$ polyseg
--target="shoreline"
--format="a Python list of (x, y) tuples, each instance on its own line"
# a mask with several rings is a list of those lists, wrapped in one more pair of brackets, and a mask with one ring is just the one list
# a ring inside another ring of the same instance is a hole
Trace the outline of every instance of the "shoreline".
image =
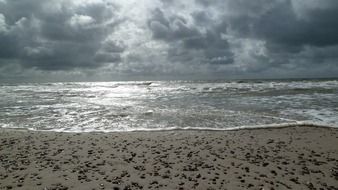
[(226, 131), (238, 131), (247, 130), (274, 129), (278, 129), (298, 127), (302, 127), (325, 128), (330, 128), (337, 129), (338, 131), (338, 127), (337, 125), (333, 125), (322, 123), (298, 121), (297, 122), (287, 123), (266, 124), (264, 125), (240, 126), (236, 127), (224, 128), (211, 128), (189, 127), (174, 127), (163, 129), (159, 128), (155, 129), (150, 128), (150, 129), (143, 128), (141, 129), (129, 130), (125, 131), (121, 130), (120, 131), (108, 130), (104, 130), (106, 131), (101, 130), (77, 131), (57, 130), (59, 129), (53, 130), (42, 130), (22, 128), (1, 128), (0, 126), (0, 131), (3, 130), (24, 131), (39, 132), (72, 133), (114, 133), (147, 132), (169, 132), (174, 131), (172, 132), (179, 131), (216, 131), (214, 132), (221, 131), (219, 132)]
[(114, 132), (108, 133), (96, 132), (74, 133), (20, 130), (10, 129), (0, 129), (0, 189), (147, 189), (274, 189), (338, 189), (338, 129), (311, 126), (247, 129), (218, 131), (194, 130), (183, 130), (140, 132)]

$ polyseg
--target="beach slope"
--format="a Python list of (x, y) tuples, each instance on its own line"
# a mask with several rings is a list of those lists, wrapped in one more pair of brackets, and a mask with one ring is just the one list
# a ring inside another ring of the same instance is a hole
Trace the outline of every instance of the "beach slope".
[(0, 189), (165, 189), (264, 189), (338, 189), (338, 130), (331, 128), (303, 127), (290, 127), (275, 129), (261, 129), (230, 131), (181, 131), (147, 132), (103, 133), (72, 133), (38, 132), (0, 129)]

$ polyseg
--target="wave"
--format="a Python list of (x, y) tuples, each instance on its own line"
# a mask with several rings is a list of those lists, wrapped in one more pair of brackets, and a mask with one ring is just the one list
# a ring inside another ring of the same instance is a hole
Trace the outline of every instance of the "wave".
[(127, 85), (130, 86), (128, 85), (133, 86), (149, 86), (153, 84), (153, 82), (126, 82), (124, 83), (116, 83), (116, 85), (121, 86)]
[(125, 132), (156, 132), (179, 131), (233, 131), (246, 130), (269, 129), (276, 129), (294, 127), (312, 127), (327, 128), (331, 128), (338, 129), (338, 125), (332, 125), (324, 123), (307, 121), (299, 121), (290, 123), (268, 124), (262, 125), (240, 126), (224, 128), (197, 127), (178, 127), (156, 128), (136, 128), (114, 129), (69, 129), (65, 129), (61, 128), (57, 129), (47, 129), (25, 128), (4, 127), (0, 127), (0, 129), (22, 130), (31, 131), (52, 132), (75, 133), (102, 133)]
[(171, 127), (163, 129), (164, 128), (153, 128), (149, 129), (147, 128), (133, 129), (126, 131), (118, 131), (121, 132), (142, 132), (163, 131), (212, 131), (235, 131), (240, 130), (261, 129), (272, 129), (281, 128), (294, 127), (301, 126), (314, 127), (333, 128), (337, 128), (338, 130), (338, 126), (321, 123), (302, 121), (299, 122), (291, 123), (267, 124), (263, 125), (241, 126), (225, 128), (220, 128), (200, 127)]

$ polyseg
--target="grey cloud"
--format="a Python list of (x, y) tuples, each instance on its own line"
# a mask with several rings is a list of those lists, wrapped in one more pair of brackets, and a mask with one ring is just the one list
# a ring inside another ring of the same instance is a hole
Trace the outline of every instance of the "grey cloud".
[[(336, 64), (329, 55), (324, 55), (313, 52), (314, 57), (305, 56), (306, 47), (329, 47), (334, 46), (338, 44), (338, 19), (338, 2), (331, 0), (320, 2), (315, 1), (285, 0), (256, 0), (250, 1), (240, 0), (212, 1), (196, 0), (196, 4), (200, 7), (194, 11), (190, 15), (195, 24), (190, 28), (197, 32), (182, 37), (173, 35), (170, 19), (165, 19), (166, 12), (166, 8), (162, 7), (161, 11), (155, 10), (152, 19), (157, 21), (156, 26), (149, 28), (152, 30), (154, 39), (167, 41), (175, 51), (169, 51), (169, 59), (180, 60), (188, 62), (190, 54), (195, 56), (194, 51), (199, 50), (205, 55), (199, 59), (206, 64), (217, 63), (222, 63), (239, 65), (248, 72), (257, 72), (265, 70), (285, 64), (292, 64), (296, 67), (303, 67), (304, 65), (299, 63), (306, 59), (308, 65), (313, 65), (330, 62), (330, 64)], [(258, 55), (250, 53), (245, 55), (244, 47), (243, 43), (247, 40), (257, 40), (263, 42), (265, 51), (264, 55)], [(229, 45), (228, 36), (234, 37), (236, 42)], [(243, 64), (243, 59), (248, 63)], [(245, 56), (247, 57), (244, 59), (240, 57)], [(236, 47), (240, 45), (242, 49)], [(236, 53), (236, 59), (233, 57)]]
[(200, 35), (199, 31), (195, 28), (187, 25), (187, 23), (186, 19), (182, 17), (177, 15), (173, 15), (169, 17), (166, 17), (161, 9), (158, 8), (153, 11), (153, 15), (149, 22), (149, 26), (153, 33), (154, 38), (161, 39), (169, 41), (173, 40), (186, 39), (192, 38), (196, 36)]
[(123, 43), (124, 42), (118, 41), (113, 41), (109, 40), (109, 41), (104, 42), (102, 47), (105, 52), (107, 52), (120, 53), (124, 51), (126, 47), (125, 46)]
[(121, 58), (119, 53), (112, 53), (100, 52), (96, 54), (94, 60), (100, 63), (112, 63), (121, 61)]
[(52, 75), (55, 77), (85, 79), (87, 75), (91, 77), (127, 76), (140, 79), (154, 76), (168, 78), (195, 76), (207, 76), (204, 78), (221, 77), (269, 77), (338, 76), (337, 54), (338, 50), (338, 1), (334, 0), (249, 0), (188, 0), (184, 1), (174, 0), (146, 0), (145, 6), (131, 6), (136, 0), (127, 1), (107, 0), (76, 1), (58, 0), (45, 1), (41, 0), (0, 0), (0, 77), (13, 75), (23, 77), (35, 76), (35, 77)]
[[(338, 43), (338, 26), (338, 20), (334, 18), (338, 17), (338, 3), (335, 1), (330, 1), (331, 5), (324, 9), (316, 9), (308, 10), (306, 19), (299, 17), (295, 11), (291, 0), (279, 0), (281, 1), (276, 1), (268, 6), (264, 6), (251, 8), (251, 5), (249, 10), (255, 10), (256, 14), (249, 14), (239, 11), (238, 14), (231, 17), (225, 17), (232, 29), (238, 34), (244, 37), (256, 38), (267, 41), (268, 43), (272, 43), (272, 47), (280, 46), (283, 50), (287, 51), (288, 48), (299, 48), (304, 45), (325, 46), (334, 45)], [(234, 8), (247, 6), (241, 0), (236, 3), (233, 2)], [(261, 4), (256, 2), (258, 6)]]
[[(176, 62), (174, 61), (186, 62), (186, 64), (195, 64), (191, 62), (196, 62), (208, 64), (229, 64), (233, 62), (233, 55), (229, 48), (228, 40), (221, 38), (221, 31), (218, 31), (219, 25), (212, 25), (200, 27), (193, 24), (206, 22), (208, 19), (206, 15), (200, 12), (195, 12), (188, 16), (194, 15), (192, 17), (196, 23), (188, 23), (187, 18), (177, 15), (165, 15), (163, 10), (158, 8), (153, 11), (152, 16), (149, 21), (149, 27), (152, 32), (154, 39), (166, 41), (170, 45), (172, 50), (168, 52), (168, 60)], [(199, 60), (196, 60), (196, 53), (203, 53)]]
[(7, 32), (7, 25), (5, 21), (5, 18), (3, 14), (0, 14), (0, 32), (3, 33)]
[(98, 63), (116, 63), (121, 61), (121, 53), (123, 53), (124, 52), (126, 48), (123, 42), (119, 41), (115, 41), (109, 40), (107, 41), (106, 41), (101, 44), (101, 48), (97, 51), (94, 57), (94, 60)]
[(151, 21), (149, 25), (150, 25), (150, 29), (151, 29), (153, 33), (153, 37), (156, 39), (169, 39), (169, 30), (168, 32), (169, 28), (167, 26), (156, 20), (155, 21)]
[[(115, 48), (104, 43), (106, 39), (123, 20), (115, 15), (118, 7), (104, 1), (100, 1), (92, 3), (83, 3), (79, 6), (74, 5), (69, 1), (53, 1), (31, 0), (29, 1), (7, 1), (0, 9), (8, 29), (7, 33), (0, 33), (0, 38), (1, 42), (0, 53), (1, 64), (8, 64), (10, 59), (15, 59), (25, 68), (34, 68), (44, 70), (71, 70), (75, 68), (96, 68), (101, 66), (108, 61), (119, 61), (119, 54), (123, 52), (123, 47), (116, 51), (111, 55), (107, 55), (111, 48)], [(100, 46), (106, 46), (107, 51), (104, 56), (99, 51), (102, 47)]]
[(199, 11), (194, 11), (191, 15), (193, 18), (195, 22), (195, 24), (201, 27), (202, 27), (213, 21), (211, 18), (211, 14), (210, 16), (209, 13), (205, 11), (203, 11), (197, 10)]
[[(315, 73), (326, 72), (333, 76), (332, 72), (329, 68), (337, 67), (337, 60), (328, 54), (323, 55), (322, 49), (333, 51), (337, 51), (338, 37), (338, 22), (336, 18), (338, 15), (338, 5), (337, 1), (324, 1), (326, 7), (310, 6), (315, 1), (310, 1), (306, 4), (312, 8), (299, 13), (294, 6), (294, 2), (290, 0), (280, 0), (260, 9), (256, 9), (257, 14), (247, 14), (244, 12), (240, 12), (231, 17), (224, 17), (233, 31), (234, 35), (241, 38), (246, 38), (257, 39), (265, 42), (266, 53), (265, 62), (270, 63), (260, 70), (271, 70), (271, 68), (278, 68), (282, 70), (286, 68), (290, 68), (290, 74), (298, 70), (300, 76), (310, 74), (317, 77), (319, 76)], [(277, 72), (276, 74), (288, 76), (285, 72)], [(295, 73), (292, 77), (297, 77)], [(243, 8), (244, 5), (238, 6)]]

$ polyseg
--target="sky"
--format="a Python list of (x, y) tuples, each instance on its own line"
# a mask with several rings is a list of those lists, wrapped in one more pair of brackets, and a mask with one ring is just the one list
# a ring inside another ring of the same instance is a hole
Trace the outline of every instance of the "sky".
[(96, 81), (119, 80), (229, 79), (252, 78), (290, 78), (319, 77), (338, 77), (338, 0), (190, 0), (40, 0), (0, 0), (0, 81)]

